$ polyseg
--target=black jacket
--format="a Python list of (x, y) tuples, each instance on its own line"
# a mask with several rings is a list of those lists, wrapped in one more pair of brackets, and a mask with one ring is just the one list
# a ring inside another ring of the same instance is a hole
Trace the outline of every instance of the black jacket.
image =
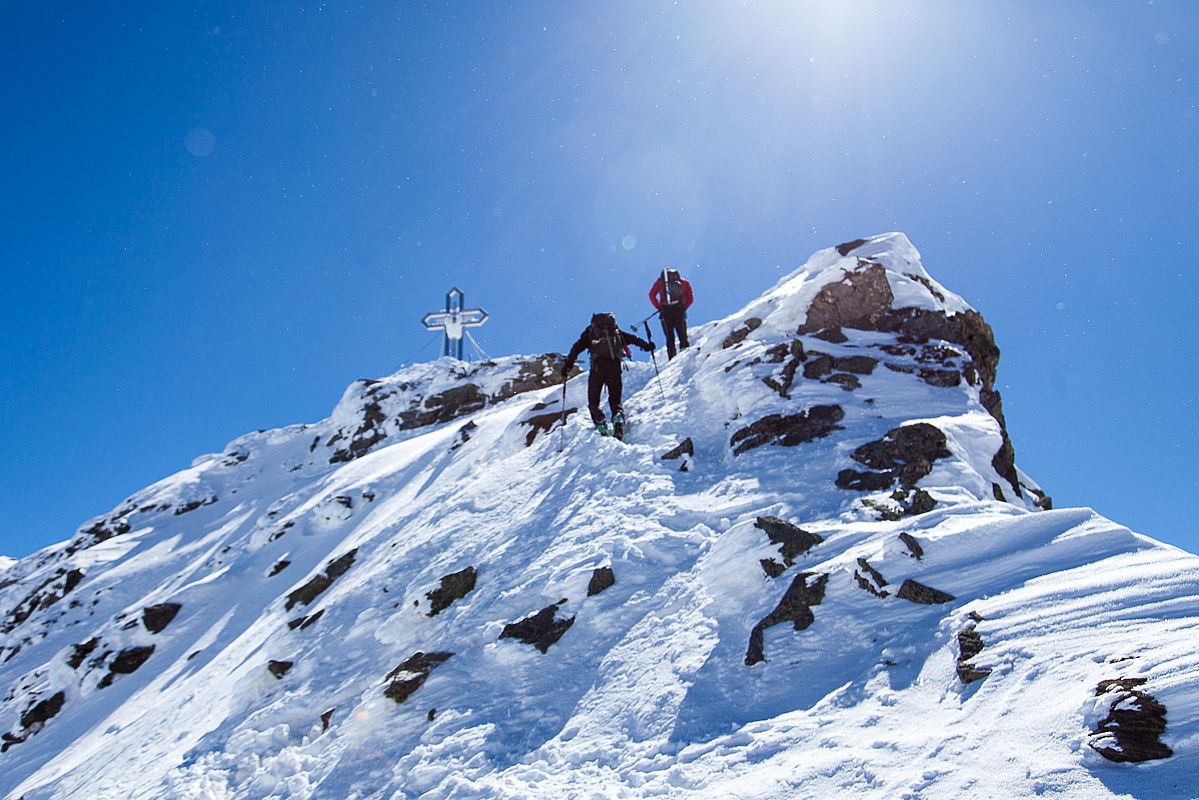
[[(616, 335), (620, 340), (621, 345), (616, 359), (609, 359), (603, 356), (596, 355), (592, 356), (593, 361), (619, 361), (623, 354), (624, 347), (631, 343), (646, 351), (651, 351), (654, 346), (632, 333), (624, 331), (617, 328)], [(592, 329), (589, 324), (582, 332), (577, 340), (571, 348), (566, 360), (566, 369), (569, 370), (583, 350), (588, 349), (592, 338)]]

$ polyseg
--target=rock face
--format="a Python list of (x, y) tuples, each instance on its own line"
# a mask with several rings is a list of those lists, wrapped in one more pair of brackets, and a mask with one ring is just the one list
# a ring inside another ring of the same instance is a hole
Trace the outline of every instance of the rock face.
[(817, 405), (806, 411), (789, 415), (771, 414), (734, 433), (729, 442), (735, 455), (740, 455), (752, 449), (769, 444), (791, 447), (827, 436), (841, 427), (836, 424), (844, 418), (842, 407), (835, 405)]
[(268, 662), (267, 669), (276, 679), (281, 679), (290, 671), (295, 662), (283, 660), (272, 660)]
[(290, 610), (297, 605), (307, 605), (332, 585), (335, 580), (346, 572), (353, 565), (357, 552), (356, 548), (327, 563), (324, 572), (312, 578), (303, 585), (289, 593), (285, 605), (285, 610)]
[(179, 603), (168, 602), (144, 607), (142, 619), (144, 625), (149, 632), (156, 634), (165, 629), (174, 619), (182, 607)]
[(897, 478), (902, 487), (910, 489), (922, 478), (931, 473), (934, 460), (951, 457), (944, 433), (933, 425), (921, 422), (892, 429), (882, 439), (859, 446), (850, 456), (856, 461), (878, 472), (867, 473), (846, 469), (838, 474), (836, 485), (843, 489), (874, 490), (886, 488)]
[(431, 607), (428, 616), (435, 616), (450, 606), (453, 602), (464, 597), (475, 588), (477, 574), (474, 566), (468, 566), (462, 570), (445, 576), (441, 578), (439, 587), (427, 593), (426, 598), (430, 601)]
[(764, 631), (768, 628), (786, 621), (791, 621), (796, 631), (804, 630), (816, 620), (810, 608), (823, 602), (829, 575), (804, 572), (797, 575), (774, 610), (756, 624), (751, 632), (748, 649), (744, 661), (748, 667), (765, 660), (764, 645)]
[(83, 581), (84, 573), (79, 569), (70, 569), (60, 568), (54, 574), (39, 585), (0, 621), (0, 634), (9, 633), (28, 619), (34, 612), (47, 609), (61, 600), (75, 589)]
[(395, 668), (387, 677), (389, 683), (383, 694), (400, 705), (425, 682), (432, 671), (454, 655), (449, 652), (435, 652), (427, 653), (418, 651)]
[(614, 572), (611, 567), (606, 566), (595, 569), (589, 581), (587, 592), (587, 596), (593, 596), (598, 594), (615, 584), (615, 577)]
[(793, 566), (796, 558), (825, 540), (820, 535), (806, 531), (777, 517), (771, 516), (757, 517), (755, 527), (765, 531), (771, 543), (781, 545), (780, 553), (786, 566)]
[(911, 579), (906, 579), (896, 594), (896, 597), (920, 604), (940, 604), (952, 601), (956, 598), (952, 595), (925, 585)]
[(1173, 750), (1160, 740), (1166, 729), (1166, 707), (1152, 696), (1138, 688), (1146, 683), (1145, 678), (1119, 678), (1100, 681), (1095, 692), (1096, 697), (1111, 697), (1109, 713), (1091, 734), (1088, 744), (1107, 759), (1116, 762), (1139, 762), (1167, 758), (1173, 755)]
[(983, 679), (991, 674), (991, 669), (974, 665), (969, 662), (984, 649), (984, 643), (973, 625), (957, 633), (957, 638), (959, 649), (959, 654), (956, 665), (956, 671), (962, 683), (967, 684)]
[(535, 614), (513, 623), (508, 624), (502, 629), (499, 639), (513, 638), (536, 647), (543, 655), (574, 623), (575, 617), (560, 619), (556, 615), (561, 605), (565, 604), (565, 599), (544, 608)]

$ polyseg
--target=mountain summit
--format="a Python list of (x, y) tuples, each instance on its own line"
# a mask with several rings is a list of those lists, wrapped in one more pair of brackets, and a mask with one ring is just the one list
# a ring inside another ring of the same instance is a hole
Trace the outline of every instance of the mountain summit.
[(563, 406), (559, 354), (464, 363), (445, 358), (351, 385), (327, 420), (246, 435), (83, 525), (75, 536), (0, 571), (0, 794), (8, 798), (543, 798), (845, 796), (883, 798), (1192, 796), (1199, 749), (1199, 558), (1131, 532), (1087, 509), (1052, 510), (1048, 494), (1018, 468), (995, 384), (1000, 353), (984, 317), (926, 272), (912, 243), (896, 232), (827, 248), (733, 316), (692, 329), (693, 346), (661, 369), (633, 362), (626, 373), (628, 442), (596, 437), (585, 417), (585, 380), (570, 381)]

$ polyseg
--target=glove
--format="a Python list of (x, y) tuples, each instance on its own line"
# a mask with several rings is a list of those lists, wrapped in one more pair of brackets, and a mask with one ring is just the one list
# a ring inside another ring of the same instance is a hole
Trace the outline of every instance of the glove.
[(641, 349), (646, 352), (652, 352), (654, 349), (652, 343), (650, 344), (641, 345)]

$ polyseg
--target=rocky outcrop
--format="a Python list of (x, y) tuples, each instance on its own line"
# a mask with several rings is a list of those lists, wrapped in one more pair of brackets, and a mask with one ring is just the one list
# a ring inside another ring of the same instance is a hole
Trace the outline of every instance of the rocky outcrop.
[(797, 575), (774, 610), (756, 624), (752, 630), (744, 662), (748, 667), (765, 660), (764, 647), (764, 631), (768, 628), (783, 622), (791, 621), (796, 631), (804, 630), (816, 620), (810, 607), (820, 604), (824, 598), (828, 575), (804, 572)]
[(59, 714), (65, 703), (65, 695), (64, 691), (59, 691), (52, 696), (33, 705), (21, 715), (19, 722), (21, 732), (16, 734), (6, 732), (0, 739), (0, 753), (6, 752), (11, 746), (23, 742), (31, 735), (38, 733), (48, 721)]
[(947, 603), (956, 599), (953, 595), (930, 587), (911, 579), (906, 579), (896, 594), (896, 597), (907, 600), (914, 603), (930, 605)]
[[(564, 415), (560, 406), (554, 408), (560, 401), (556, 403), (538, 403), (530, 408), (530, 412), (543, 412), (541, 413), (533, 413), (521, 419), (519, 423), (530, 428), (526, 435), (525, 446), (530, 448), (539, 434), (548, 432), (565, 418), (578, 411), (577, 407), (566, 408)], [(554, 409), (548, 411), (543, 409)]]
[(930, 473), (934, 460), (950, 457), (945, 434), (930, 423), (915, 423), (892, 429), (882, 439), (862, 445), (853, 452), (851, 458), (877, 472), (873, 474), (846, 469), (837, 474), (836, 486), (845, 489), (884, 489), (897, 479), (906, 490), (912, 488), (916, 482)]
[(126, 648), (120, 651), (108, 666), (109, 671), (97, 684), (98, 688), (106, 688), (112, 684), (116, 676), (131, 674), (135, 672), (149, 659), (156, 649), (156, 645), (146, 645)]
[(659, 457), (663, 460), (673, 460), (694, 456), (694, 446), (691, 438), (687, 437), (678, 445)]
[(769, 444), (791, 447), (827, 436), (841, 427), (836, 424), (844, 418), (843, 408), (836, 405), (817, 405), (806, 411), (790, 415), (771, 414), (734, 433), (729, 442), (736, 456), (758, 447)]
[[(993, 672), (990, 668), (980, 667), (970, 663), (973, 658), (983, 651), (985, 646), (974, 625), (970, 625), (957, 634), (957, 638), (959, 653), (956, 664), (956, 673), (963, 684), (969, 684), (985, 678)], [(981, 621), (981, 617), (974, 615), (975, 622)]]
[(885, 598), (889, 596), (889, 592), (883, 589), (888, 583), (881, 573), (876, 569), (864, 558), (859, 557), (856, 564), (861, 571), (854, 569), (854, 580), (860, 588), (879, 598)]
[(290, 671), (294, 664), (294, 662), (286, 660), (270, 660), (267, 665), (267, 670), (277, 679), (281, 679)]
[(615, 584), (615, 579), (614, 572), (610, 566), (597, 567), (593, 572), (588, 584), (587, 591), (587, 596), (593, 596), (598, 594)]
[(474, 566), (468, 566), (462, 570), (445, 576), (441, 578), (439, 587), (427, 593), (426, 597), (430, 602), (431, 607), (428, 616), (433, 617), (450, 606), (453, 602), (464, 597), (475, 588), (477, 574)]
[(723, 340), (721, 345), (722, 349), (727, 349), (735, 345), (740, 343), (762, 324), (762, 319), (755, 317), (749, 317), (743, 324), (733, 331)]
[(181, 609), (182, 604), (171, 602), (144, 607), (142, 614), (142, 623), (150, 633), (155, 634), (159, 633), (171, 623)]
[(917, 539), (909, 533), (905, 532), (901, 532), (898, 537), (905, 546), (910, 556), (918, 560), (922, 560), (924, 553), (923, 548)]
[(304, 616), (292, 620), (287, 623), (288, 630), (303, 630), (308, 628), (317, 622), (325, 614), (325, 609), (321, 609), (310, 615)]
[(0, 634), (9, 633), (27, 620), (35, 612), (47, 609), (61, 600), (75, 589), (83, 581), (84, 573), (78, 569), (58, 568), (52, 576), (44, 580), (15, 607), (8, 612), (0, 623)]
[(347, 571), (353, 565), (357, 552), (357, 547), (341, 556), (327, 563), (324, 572), (314, 577), (298, 588), (289, 593), (285, 605), (285, 610), (290, 610), (297, 605), (308, 605), (318, 596), (331, 586), (333, 582)]
[(536, 647), (543, 655), (573, 624), (576, 617), (556, 618), (560, 606), (568, 602), (564, 599), (544, 608), (535, 614), (513, 623), (506, 624), (499, 637), (500, 639), (513, 638)]
[(427, 653), (418, 651), (395, 668), (385, 679), (390, 682), (384, 691), (384, 695), (400, 704), (413, 694), (427, 679), (431, 672), (454, 655), (450, 652), (433, 652)]
[(774, 516), (757, 517), (754, 527), (764, 531), (772, 544), (780, 545), (780, 552), (784, 565), (788, 567), (794, 565), (796, 558), (804, 554), (809, 550), (825, 540), (820, 535), (806, 531), (793, 524)]
[(1100, 681), (1095, 692), (1096, 697), (1110, 698), (1109, 712), (1090, 735), (1088, 744), (1106, 759), (1116, 762), (1141, 762), (1171, 757), (1174, 751), (1160, 740), (1166, 729), (1166, 707), (1154, 697), (1138, 688), (1146, 684), (1146, 679), (1138, 677), (1130, 678), (1125, 677)]
[(67, 659), (67, 664), (73, 669), (78, 669), (84, 661), (97, 647), (100, 641), (98, 637), (93, 637), (85, 642), (72, 645), (72, 653)]
[(203, 498), (189, 501), (175, 508), (173, 512), (176, 516), (189, 513), (203, 507), (217, 503), (219, 499), (215, 496), (209, 496)]

